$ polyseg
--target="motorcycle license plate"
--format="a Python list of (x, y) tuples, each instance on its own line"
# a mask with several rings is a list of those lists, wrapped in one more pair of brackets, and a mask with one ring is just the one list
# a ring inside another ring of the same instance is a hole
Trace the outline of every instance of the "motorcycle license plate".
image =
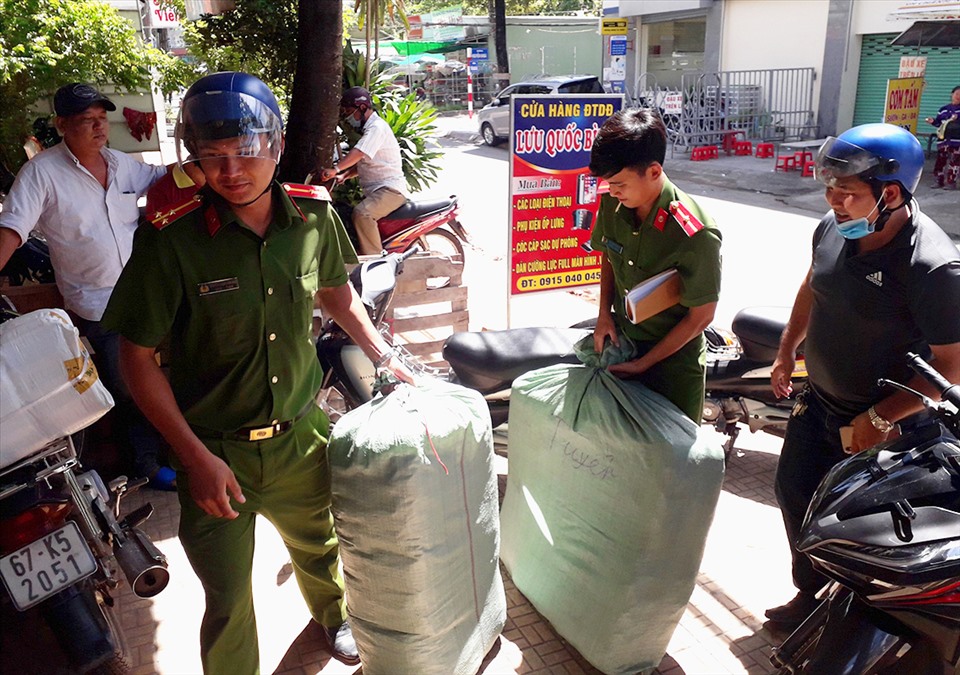
[(0, 559), (0, 576), (18, 610), (23, 611), (41, 602), (50, 596), (93, 573), (97, 568), (96, 561), (75, 523), (69, 520), (65, 526)]

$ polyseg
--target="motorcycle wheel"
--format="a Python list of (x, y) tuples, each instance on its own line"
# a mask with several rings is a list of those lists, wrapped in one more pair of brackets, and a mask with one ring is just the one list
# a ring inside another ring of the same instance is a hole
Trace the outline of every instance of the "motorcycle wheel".
[(426, 251), (439, 254), (448, 257), (460, 256), (460, 260), (464, 260), (464, 250), (463, 245), (459, 238), (451, 232), (442, 228), (438, 228), (420, 237), (416, 242)]

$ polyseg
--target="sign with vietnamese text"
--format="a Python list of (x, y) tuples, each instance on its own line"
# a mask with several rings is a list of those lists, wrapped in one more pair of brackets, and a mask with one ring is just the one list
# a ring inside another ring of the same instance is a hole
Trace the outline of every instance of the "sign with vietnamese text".
[(898, 77), (901, 78), (915, 78), (924, 76), (927, 62), (927, 56), (901, 56)]
[(914, 78), (900, 78), (888, 80), (883, 121), (904, 128), (915, 134), (919, 115), (920, 101), (924, 83), (923, 78), (918, 77)]
[(600, 281), (600, 256), (592, 251), (589, 241), (599, 204), (600, 180), (588, 172), (591, 148), (601, 125), (622, 107), (622, 96), (599, 94), (576, 96), (512, 96), (510, 205), (511, 211), (510, 295), (596, 284)]
[(166, 3), (162, 4), (156, 0), (147, 0), (148, 7), (149, 23), (150, 28), (168, 28), (180, 26), (180, 19), (175, 8), (171, 5)]
[(628, 32), (628, 20), (619, 18), (601, 18), (601, 35), (626, 35)]

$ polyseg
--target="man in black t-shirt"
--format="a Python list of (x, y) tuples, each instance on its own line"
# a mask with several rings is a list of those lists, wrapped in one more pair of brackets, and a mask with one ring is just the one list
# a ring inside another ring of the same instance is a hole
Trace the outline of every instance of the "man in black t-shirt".
[[(960, 382), (960, 255), (948, 236), (920, 210), (912, 195), (919, 182), (925, 157), (918, 140), (906, 130), (885, 123), (858, 126), (824, 143), (817, 158), (816, 177), (826, 185), (826, 199), (831, 208), (814, 233), (812, 266), (798, 293), (770, 379), (777, 396), (789, 396), (796, 349), (804, 339), (808, 387), (797, 395), (779, 462), (775, 486), (792, 552), (793, 580), (799, 592), (792, 601), (765, 613), (778, 628), (793, 629), (816, 607), (815, 593), (828, 581), (795, 546), (806, 510), (817, 486), (835, 462), (884, 441), (899, 423), (922, 411), (922, 405), (913, 395), (881, 389), (876, 383), (880, 376), (905, 383), (935, 399), (939, 394), (908, 369), (905, 355), (909, 350), (925, 356), (949, 381)], [(844, 449), (839, 431), (842, 426), (852, 426), (852, 442)]]

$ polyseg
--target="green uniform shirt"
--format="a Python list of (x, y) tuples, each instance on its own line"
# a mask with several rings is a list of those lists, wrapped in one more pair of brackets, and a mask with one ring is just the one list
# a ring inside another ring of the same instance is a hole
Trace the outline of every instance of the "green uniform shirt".
[[(616, 292), (613, 302), (616, 323), (622, 332), (637, 342), (642, 355), (658, 342), (686, 315), (688, 308), (715, 302), (719, 297), (721, 277), (720, 232), (713, 221), (694, 200), (665, 179), (659, 199), (643, 222), (638, 224), (633, 209), (621, 208), (618, 200), (606, 194), (602, 197), (595, 229), (591, 238), (592, 248), (603, 252), (611, 264)], [(643, 382), (672, 401), (698, 423), (702, 412), (703, 384), (705, 373), (705, 342), (702, 335), (642, 375)], [(681, 302), (635, 325), (627, 319), (624, 301), (625, 294), (638, 283), (671, 268), (676, 268), (681, 278)], [(685, 229), (671, 211), (671, 202), (680, 202), (702, 226), (698, 229), (695, 223)]]
[(292, 198), (284, 190), (297, 188), (273, 187), (274, 217), (263, 239), (242, 225), (223, 200), (204, 190), (204, 204), (161, 227), (145, 221), (136, 232), (132, 255), (117, 283), (102, 320), (105, 325), (138, 345), (155, 348), (169, 333), (171, 340), (170, 382), (181, 411), (189, 424), (224, 433), (293, 419), (307, 407), (321, 384), (322, 374), (312, 336), (313, 299), (318, 287), (335, 287), (347, 282), (344, 261), (356, 262), (356, 255), (330, 202), (311, 198)]
[[(614, 307), (617, 324), (623, 332), (637, 341), (656, 343), (666, 335), (686, 313), (688, 308), (715, 302), (719, 298), (721, 274), (720, 250), (721, 235), (712, 218), (704, 212), (694, 200), (666, 179), (660, 197), (643, 223), (637, 223), (633, 209), (621, 208), (618, 200), (608, 195), (602, 197), (595, 229), (590, 240), (593, 248), (604, 252), (612, 267), (616, 289)], [(677, 268), (682, 284), (681, 303), (637, 324), (633, 324), (626, 318), (624, 296), (635, 285), (670, 268)], [(670, 203), (679, 200), (704, 226), (699, 232), (689, 235), (670, 212)], [(658, 215), (664, 215), (664, 222), (658, 226)]]

